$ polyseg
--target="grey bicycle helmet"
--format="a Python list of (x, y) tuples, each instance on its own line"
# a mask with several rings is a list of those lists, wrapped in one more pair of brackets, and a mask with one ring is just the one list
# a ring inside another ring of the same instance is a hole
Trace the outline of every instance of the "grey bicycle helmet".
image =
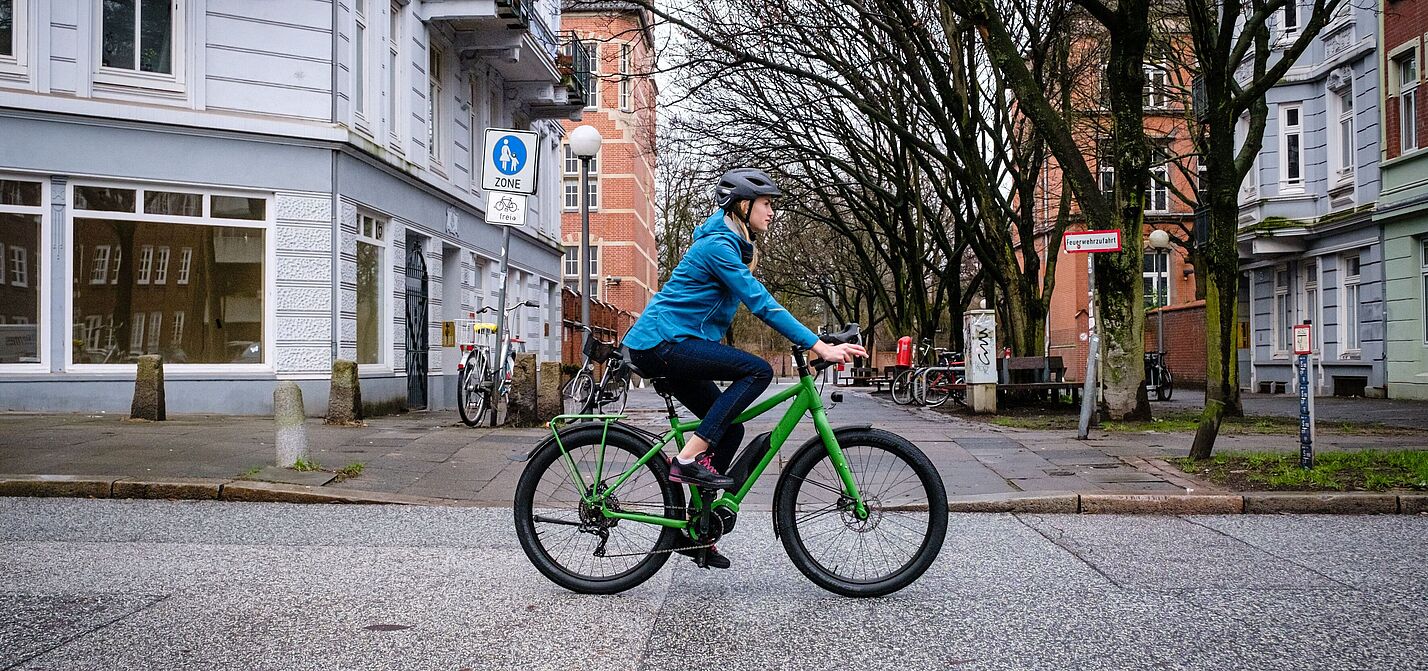
[(767, 173), (757, 168), (738, 168), (727, 171), (721, 178), (715, 192), (716, 204), (721, 208), (726, 208), (738, 200), (752, 200), (760, 196), (778, 197), (782, 196), (782, 192)]

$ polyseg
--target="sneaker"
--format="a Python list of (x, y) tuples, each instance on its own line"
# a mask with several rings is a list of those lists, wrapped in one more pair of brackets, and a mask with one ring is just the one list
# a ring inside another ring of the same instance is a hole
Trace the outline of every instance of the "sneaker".
[[(728, 569), (731, 565), (731, 560), (717, 551), (717, 546), (712, 546), (707, 548), (706, 563), (708, 568)], [(701, 549), (692, 549), (683, 548), (675, 550), (679, 554), (690, 557), (696, 562), (698, 562), (698, 555)]]
[(671, 459), (669, 479), (672, 482), (721, 489), (730, 489), (735, 485), (732, 478), (720, 474), (714, 467), (712, 463), (712, 455), (707, 451), (697, 456), (694, 462), (687, 464), (682, 463), (676, 458)]

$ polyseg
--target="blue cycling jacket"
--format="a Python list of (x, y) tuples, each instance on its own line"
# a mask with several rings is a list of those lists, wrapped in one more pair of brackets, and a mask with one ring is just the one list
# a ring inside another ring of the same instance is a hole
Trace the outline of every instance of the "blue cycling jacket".
[(660, 291), (655, 295), (625, 337), (624, 344), (632, 349), (650, 349), (662, 343), (696, 339), (719, 342), (731, 326), (739, 301), (748, 306), (751, 312), (801, 348), (811, 348), (817, 341), (816, 335), (788, 313), (753, 275), (747, 265), (753, 254), (753, 246), (740, 235), (734, 224), (722, 209), (717, 211), (695, 230), (691, 246)]

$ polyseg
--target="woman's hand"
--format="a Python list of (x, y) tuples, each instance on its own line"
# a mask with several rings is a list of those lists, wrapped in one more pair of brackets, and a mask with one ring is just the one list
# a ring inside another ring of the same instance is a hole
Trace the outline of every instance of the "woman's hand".
[(813, 346), (811, 351), (821, 359), (835, 363), (844, 363), (851, 362), (854, 357), (868, 357), (867, 352), (863, 346), (856, 344), (847, 344), (833, 345), (820, 341)]

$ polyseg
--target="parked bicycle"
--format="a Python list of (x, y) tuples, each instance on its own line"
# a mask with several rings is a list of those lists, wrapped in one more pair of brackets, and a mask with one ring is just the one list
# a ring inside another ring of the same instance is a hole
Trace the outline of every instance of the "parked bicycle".
[[(926, 571), (940, 551), (948, 521), (946, 495), (940, 474), (922, 451), (899, 435), (864, 425), (832, 427), (815, 382), (815, 374), (830, 365), (822, 360), (808, 361), (796, 346), (791, 350), (800, 381), (740, 414), (733, 423), (745, 423), (787, 403), (788, 407), (775, 430), (758, 436), (738, 454), (728, 472), (737, 485), (725, 492), (690, 485), (686, 504), (684, 488), (670, 481), (666, 446), (681, 446), (700, 421), (680, 421), (671, 397), (661, 391), (662, 380), (652, 380), (667, 404), (670, 427), (662, 436), (622, 422), (620, 414), (564, 415), (550, 422), (553, 434), (533, 449), (517, 484), (514, 506), (516, 533), (523, 549), (534, 566), (555, 583), (576, 592), (610, 594), (633, 588), (653, 576), (676, 550), (693, 551), (697, 563), (707, 566), (708, 548), (735, 528), (741, 505), (798, 424), (809, 416), (817, 431), (781, 468), (773, 503), (774, 528), (792, 562), (813, 583), (838, 594), (859, 597), (888, 595), (910, 584)], [(833, 344), (859, 341), (856, 323), (843, 332), (820, 337)]]
[(1159, 401), (1170, 401), (1173, 394), (1173, 377), (1165, 364), (1165, 354), (1161, 352), (1145, 352), (1144, 357), (1146, 388), (1148, 394), (1153, 393)]
[[(618, 345), (596, 339), (589, 326), (581, 326), (580, 330), (586, 333), (583, 349), (584, 361), (581, 368), (562, 390), (566, 412), (571, 414), (622, 413), (626, 406), (630, 384), (630, 370)], [(594, 371), (596, 362), (604, 365), (597, 381)]]
[(960, 403), (964, 396), (963, 387), (963, 368), (956, 351), (943, 348), (933, 348), (931, 340), (924, 338), (918, 345), (913, 367), (902, 370), (894, 378), (891, 388), (894, 403), (905, 405), (915, 402), (924, 405), (938, 406), (950, 398), (956, 398)]
[[(487, 334), (493, 340), (496, 330), (495, 324), (461, 320), (458, 328), (471, 328), (471, 341), (469, 346), (462, 342), (465, 353), (458, 367), (458, 409), (463, 423), (473, 427), (481, 424), (487, 411), (495, 412), (492, 400), (508, 398), (516, 351), (524, 351), (524, 340), (518, 337), (507, 338), (507, 346), (501, 348), (504, 356), (499, 371), (493, 371), (490, 364), (493, 358), (490, 342), (482, 342), (476, 336)], [(506, 309), (505, 323), (509, 326), (521, 307), (540, 307), (535, 301), (516, 302)], [(493, 306), (485, 306), (474, 314), (494, 313), (497, 309)], [(494, 385), (493, 378), (496, 374), (500, 376)]]

